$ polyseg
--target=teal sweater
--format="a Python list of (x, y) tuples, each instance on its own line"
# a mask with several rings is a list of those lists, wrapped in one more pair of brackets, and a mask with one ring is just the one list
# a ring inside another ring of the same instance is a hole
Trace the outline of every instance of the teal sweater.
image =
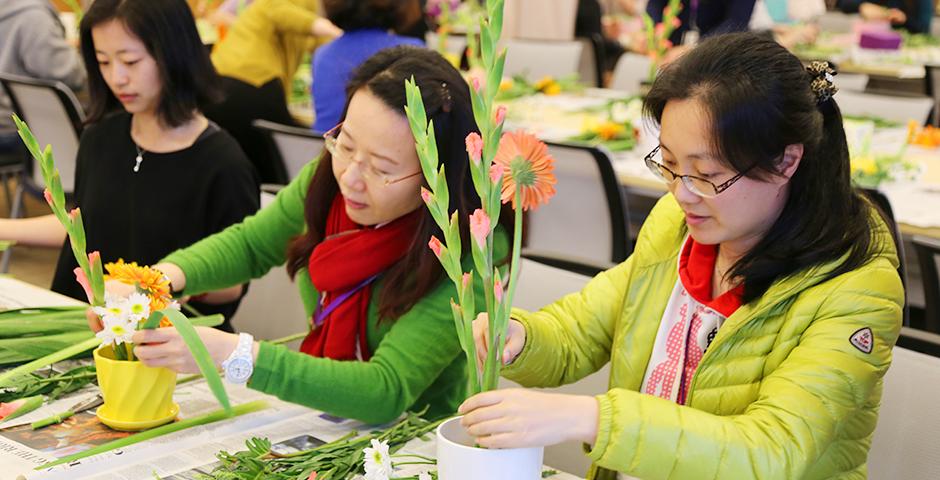
[[(384, 280), (380, 277), (375, 284), (368, 311), (367, 341), (373, 355), (369, 361), (340, 361), (315, 357), (262, 341), (253, 376), (247, 386), (279, 398), (340, 416), (377, 424), (392, 421), (405, 411), (430, 407), (428, 417), (442, 416), (453, 412), (466, 395), (466, 363), (457, 339), (449, 299), (457, 297), (455, 287), (445, 278), (409, 311), (394, 321), (378, 322), (378, 299)], [(317, 161), (307, 165), (293, 182), (280, 191), (273, 203), (242, 222), (186, 248), (173, 253), (163, 260), (179, 266), (186, 274), (185, 295), (194, 295), (231, 286), (261, 277), (273, 267), (286, 263), (286, 248), (290, 240), (305, 230), (304, 201)], [(295, 280), (308, 316), (312, 315), (319, 296), (305, 268), (297, 273)], [(508, 248), (507, 237), (499, 234), (496, 251), (504, 254)], [(478, 281), (476, 299), (484, 298)]]

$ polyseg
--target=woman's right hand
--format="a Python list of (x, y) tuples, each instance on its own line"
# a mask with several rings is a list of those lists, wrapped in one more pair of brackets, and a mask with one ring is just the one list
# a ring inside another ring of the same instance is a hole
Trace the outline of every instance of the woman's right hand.
[[(520, 322), (510, 319), (508, 323), (505, 345), (503, 352), (502, 359), (504, 366), (512, 363), (521, 352), (525, 344), (526, 338), (526, 332), (524, 327)], [(489, 336), (488, 313), (480, 313), (473, 323), (473, 335), (476, 348), (478, 366), (482, 367), (487, 357), (489, 348)]]

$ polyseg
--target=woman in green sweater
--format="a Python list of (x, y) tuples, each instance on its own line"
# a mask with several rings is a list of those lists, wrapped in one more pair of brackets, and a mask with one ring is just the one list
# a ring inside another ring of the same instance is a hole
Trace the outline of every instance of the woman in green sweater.
[[(327, 150), (278, 195), (275, 201), (257, 214), (186, 249), (175, 252), (155, 266), (169, 277), (173, 290), (188, 296), (261, 277), (271, 268), (285, 263), (297, 284), (311, 319), (311, 330), (298, 352), (252, 339), (249, 334), (229, 334), (206, 328), (198, 330), (216, 364), (223, 367), (229, 381), (247, 382), (251, 388), (339, 416), (377, 423), (393, 420), (406, 410), (430, 406), (431, 417), (453, 412), (466, 393), (465, 363), (454, 329), (449, 299), (456, 296), (427, 243), (432, 233), (441, 236), (420, 197), (423, 176), (405, 112), (405, 80), (413, 76), (423, 94), (452, 196), (451, 210), (458, 210), (463, 234), (467, 235), (468, 214), (480, 206), (469, 176), (464, 138), (477, 128), (472, 114), (469, 88), (456, 69), (435, 52), (415, 47), (399, 47), (382, 51), (363, 64), (349, 84), (345, 120), (327, 134)], [(168, 367), (180, 372), (197, 372), (193, 359), (173, 328), (137, 332), (135, 354), (148, 365)], [(507, 237), (501, 237), (499, 249), (508, 251)], [(272, 305), (272, 318), (277, 318), (276, 305)]]

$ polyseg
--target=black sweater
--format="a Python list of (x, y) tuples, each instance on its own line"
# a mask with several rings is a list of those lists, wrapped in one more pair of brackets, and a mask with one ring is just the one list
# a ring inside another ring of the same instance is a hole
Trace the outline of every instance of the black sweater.
[[(128, 262), (135, 261), (142, 265), (152, 265), (173, 251), (186, 246), (242, 220), (259, 209), (259, 184), (251, 164), (232, 137), (212, 123), (191, 147), (171, 153), (143, 153), (139, 172), (133, 171), (138, 150), (130, 135), (131, 115), (121, 111), (83, 130), (77, 155), (75, 201), (82, 211), (89, 252), (99, 250), (104, 264), (122, 258)], [(60, 254), (51, 290), (82, 300), (87, 300), (73, 273), (77, 265), (67, 239)], [(221, 313), (227, 317), (223, 329), (231, 330), (228, 320), (238, 307), (236, 301), (225, 305), (192, 304), (201, 314)]]

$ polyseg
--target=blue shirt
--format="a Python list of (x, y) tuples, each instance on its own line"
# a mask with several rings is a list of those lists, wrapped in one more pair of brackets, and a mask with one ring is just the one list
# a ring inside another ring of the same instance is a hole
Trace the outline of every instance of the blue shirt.
[(401, 45), (409, 45), (424, 46), (423, 42), (415, 38), (399, 36), (380, 29), (362, 29), (349, 31), (317, 50), (312, 61), (312, 94), (314, 106), (315, 120), (312, 130), (322, 133), (331, 129), (339, 122), (345, 107), (346, 95), (346, 85), (355, 70), (370, 57), (381, 50)]

